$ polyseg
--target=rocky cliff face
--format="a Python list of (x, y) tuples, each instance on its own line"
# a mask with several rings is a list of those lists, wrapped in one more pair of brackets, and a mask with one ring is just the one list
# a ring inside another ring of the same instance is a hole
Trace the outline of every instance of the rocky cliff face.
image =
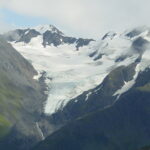
[(45, 84), (41, 82), (41, 83), (33, 79), (33, 78), (37, 73), (29, 62), (22, 57), (16, 50), (1, 37), (0, 38), (0, 149), (5, 150), (11, 149), (15, 150), (24, 149), (28, 149), (31, 145), (41, 140), (41, 136), (38, 130), (36, 123), (40, 118), (41, 114), (43, 110), (43, 103), (47, 97), (44, 93)]

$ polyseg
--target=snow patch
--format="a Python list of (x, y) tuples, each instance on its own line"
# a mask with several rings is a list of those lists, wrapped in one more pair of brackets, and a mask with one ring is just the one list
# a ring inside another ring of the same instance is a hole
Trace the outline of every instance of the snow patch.
[(41, 139), (44, 140), (45, 138), (43, 133), (40, 127), (39, 126), (38, 122), (36, 122), (36, 127), (40, 136), (41, 136)]
[(85, 102), (86, 101), (87, 101), (89, 97), (92, 93), (93, 92), (89, 92), (86, 96)]
[(39, 71), (38, 74), (34, 76), (33, 77), (34, 80), (39, 80), (39, 79), (42, 75)]

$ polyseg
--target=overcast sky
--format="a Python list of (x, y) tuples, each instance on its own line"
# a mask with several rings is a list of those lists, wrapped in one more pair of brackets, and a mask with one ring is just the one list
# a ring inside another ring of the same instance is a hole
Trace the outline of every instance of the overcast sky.
[(97, 38), (101, 36), (105, 33), (112, 30), (117, 31), (122, 31), (129, 28), (146, 25), (146, 26), (150, 26), (150, 0), (0, 0), (0, 31), (4, 31), (11, 28), (21, 26), (35, 26), (39, 24), (52, 24), (54, 25), (67, 34), (74, 36), (88, 37), (92, 37)]

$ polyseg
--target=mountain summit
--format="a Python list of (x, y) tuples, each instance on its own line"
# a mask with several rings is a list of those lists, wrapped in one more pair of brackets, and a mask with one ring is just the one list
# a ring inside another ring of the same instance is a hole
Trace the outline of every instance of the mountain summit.
[(76, 47), (78, 49), (83, 46), (85, 46), (89, 44), (94, 39), (89, 39), (77, 38), (65, 36), (61, 31), (54, 26), (52, 25), (39, 25), (39, 26), (31, 28), (23, 29), (17, 29), (13, 31), (7, 32), (9, 33), (4, 34), (5, 39), (11, 42), (15, 42), (17, 43), (22, 42), (26, 44), (29, 44), (32, 40), (33, 39), (37, 38), (41, 38), (41, 41), (39, 41), (44, 47), (52, 45), (57, 46), (59, 46), (65, 44), (74, 44)]
[(40, 25), (32, 28), (29, 29), (32, 30), (30, 29), (35, 29), (37, 31), (42, 34), (46, 32), (46, 31), (50, 31), (51, 33), (55, 33), (60, 35), (64, 35), (64, 33), (63, 33), (58, 29), (54, 26), (52, 25)]

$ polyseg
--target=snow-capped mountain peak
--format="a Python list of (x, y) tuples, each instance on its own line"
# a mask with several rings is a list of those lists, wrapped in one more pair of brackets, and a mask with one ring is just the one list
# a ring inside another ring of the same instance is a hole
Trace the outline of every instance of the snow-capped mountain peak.
[(52, 25), (41, 25), (37, 26), (30, 29), (33, 29), (40, 33), (40, 34), (44, 34), (46, 31), (50, 31), (50, 32), (59, 34), (63, 35), (63, 33), (58, 29), (54, 26)]
[(45, 47), (48, 46), (53, 45), (57, 47), (58, 46), (65, 44), (71, 45), (75, 45), (77, 50), (78, 49), (81, 47), (88, 45), (94, 39), (87, 39), (71, 37), (67, 36), (62, 32), (54, 26), (52, 25), (39, 25), (39, 26), (31, 28), (23, 29), (17, 29), (13, 31), (11, 31), (3, 35), (6, 40), (12, 42), (26, 44), (26, 45), (31, 44), (32, 39), (36, 38), (37, 40), (40, 37), (41, 40), (39, 41), (41, 45)]

